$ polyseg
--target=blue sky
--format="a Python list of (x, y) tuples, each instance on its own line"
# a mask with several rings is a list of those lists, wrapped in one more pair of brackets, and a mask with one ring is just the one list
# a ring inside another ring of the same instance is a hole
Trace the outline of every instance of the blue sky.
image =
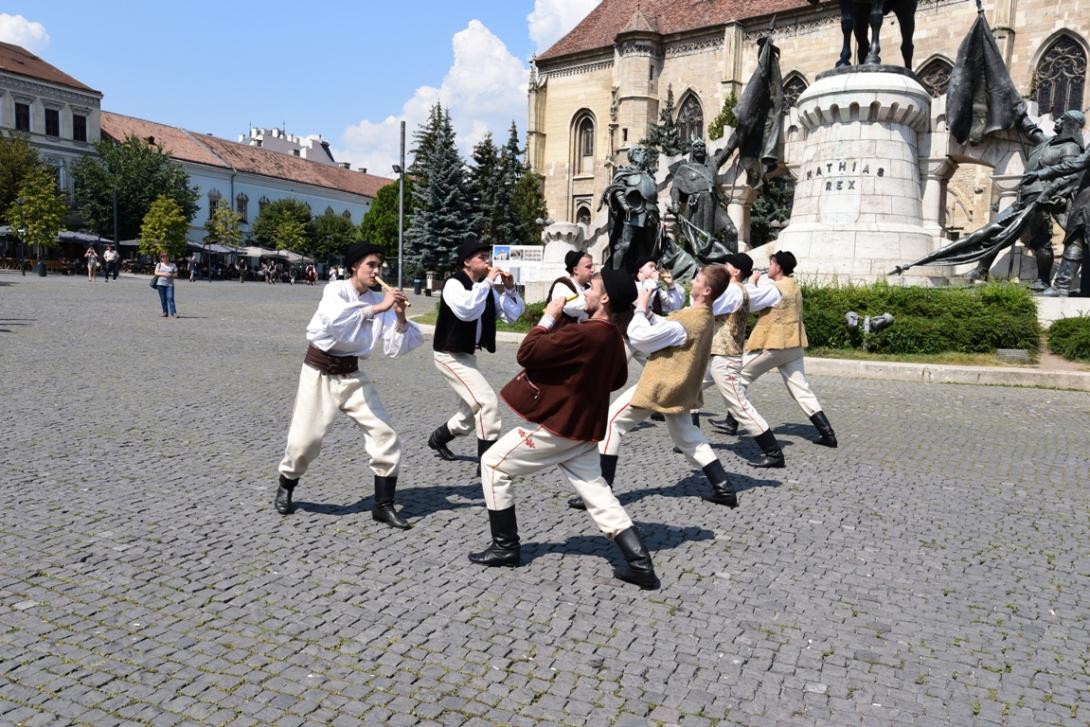
[(290, 134), (320, 134), (331, 143), (338, 158), (386, 176), (397, 149), (397, 121), (407, 118), (410, 133), (436, 99), (450, 106), (462, 145), (467, 148), (489, 129), (501, 136), (512, 118), (524, 132), (526, 112), (525, 89), (527, 61), (535, 51), (549, 46), (590, 10), (599, 0), (407, 0), (400, 2), (321, 0), (308, 4), (269, 0), (244, 2), (168, 2), (59, 0), (7, 1), (0, 13), (0, 40), (25, 45), (52, 64), (104, 93), (103, 109), (236, 139), (250, 125), (268, 127), (285, 125)]

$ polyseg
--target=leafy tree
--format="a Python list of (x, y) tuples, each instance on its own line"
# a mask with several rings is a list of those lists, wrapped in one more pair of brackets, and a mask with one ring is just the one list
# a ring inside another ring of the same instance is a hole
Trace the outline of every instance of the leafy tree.
[(36, 247), (41, 258), (41, 251), (56, 244), (57, 233), (60, 231), (67, 206), (57, 186), (57, 181), (52, 171), (44, 165), (39, 164), (26, 168), (17, 191), (17, 201), (12, 202), (6, 211), (6, 217), (25, 245)]
[[(358, 237), (370, 243), (383, 247), (389, 260), (397, 256), (398, 230), (398, 182), (393, 182), (380, 188), (370, 208), (359, 226)], [(413, 191), (413, 180), (406, 175), (404, 195), (404, 222), (406, 234), (412, 221), (414, 196)]]
[(357, 229), (350, 219), (334, 213), (326, 213), (314, 218), (311, 223), (308, 237), (311, 242), (307, 251), (319, 260), (328, 260), (343, 253), (348, 246), (352, 244), (358, 233)]
[(304, 254), (308, 251), (310, 243), (308, 238), (306, 225), (291, 216), (283, 216), (278, 223), (275, 232), (276, 237), (275, 242), (276, 250), (287, 250), (298, 253)]
[(162, 195), (153, 201), (144, 217), (140, 232), (139, 249), (142, 254), (155, 255), (164, 251), (173, 258), (184, 254), (186, 247), (186, 235), (188, 228), (188, 220), (179, 204), (173, 197)]
[(652, 152), (651, 157), (651, 167), (656, 168), (659, 154), (674, 156), (681, 154), (687, 149), (681, 138), (680, 128), (675, 120), (675, 105), (672, 85), (669, 85), (666, 105), (661, 109), (659, 122), (651, 125), (647, 137), (640, 141), (641, 145), (647, 146)]
[(95, 144), (96, 155), (83, 157), (72, 170), (76, 200), (83, 218), (97, 234), (112, 237), (114, 224), (113, 191), (117, 191), (118, 231), (121, 239), (130, 239), (142, 234), (142, 224), (154, 201), (163, 196), (173, 199), (186, 222), (192, 219), (198, 208), (198, 189), (189, 185), (189, 178), (181, 165), (173, 161), (159, 144), (153, 144), (134, 136), (128, 136), (120, 143), (105, 138)]
[(766, 180), (751, 207), (750, 232), (750, 246), (757, 247), (777, 238), (780, 229), (789, 221), (795, 188), (794, 180), (786, 175)]
[(489, 132), (473, 149), (473, 163), (468, 172), (469, 186), (471, 190), (473, 206), (477, 216), (475, 229), (489, 245), (504, 241), (497, 228), (500, 223), (499, 215), (501, 203), (500, 176), (500, 156)]
[(541, 235), (545, 226), (537, 221), (547, 219), (548, 215), (543, 189), (544, 178), (528, 169), (517, 181), (511, 200), (512, 209), (519, 224), (519, 237), (522, 244), (541, 244)]
[(294, 198), (283, 198), (271, 202), (262, 208), (252, 227), (252, 236), (261, 244), (267, 247), (277, 247), (280, 225), (286, 219), (297, 221), (304, 231), (304, 236), (311, 221), (311, 210), (307, 204)]
[(242, 237), (241, 228), (241, 216), (232, 209), (229, 204), (219, 203), (205, 225), (206, 234), (204, 239), (206, 243), (230, 246), (236, 246), (240, 244)]
[(12, 131), (8, 133), (0, 132), (0, 222), (8, 223), (7, 211), (11, 205), (20, 195), (20, 188), (26, 175), (41, 164), (37, 151), (30, 145), (28, 135)]
[(443, 111), (441, 121), (434, 130), (432, 145), (414, 188), (414, 207), (413, 224), (407, 236), (409, 259), (414, 266), (442, 271), (452, 269), (458, 244), (472, 227), (474, 219), (471, 196), (468, 192), (464, 163), (455, 144), (455, 135), (448, 113)]
[(734, 109), (739, 101), (736, 95), (732, 90), (730, 97), (726, 99), (720, 112), (708, 127), (708, 135), (711, 140), (718, 140), (724, 136), (725, 127), (737, 127), (737, 119), (734, 113)]

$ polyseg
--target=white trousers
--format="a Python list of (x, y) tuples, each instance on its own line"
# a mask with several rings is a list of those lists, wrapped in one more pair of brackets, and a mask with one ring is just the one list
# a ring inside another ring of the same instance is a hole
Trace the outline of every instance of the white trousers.
[(599, 456), (596, 443), (576, 441), (555, 435), (537, 424), (525, 423), (501, 437), (482, 457), (482, 486), (487, 508), (491, 510), (505, 510), (515, 505), (511, 489), (512, 477), (529, 475), (555, 465), (567, 478), (587, 507), (587, 512), (605, 535), (612, 538), (632, 526), (632, 521), (601, 475)]
[(808, 417), (822, 410), (821, 405), (812, 391), (805, 376), (804, 361), (804, 350), (800, 347), (785, 349), (768, 349), (755, 351), (746, 355), (741, 373), (741, 382), (743, 390), (763, 374), (777, 367), (791, 396)]
[[(611, 404), (608, 416), (607, 430), (604, 438), (599, 444), (599, 453), (616, 456), (620, 448), (621, 440), (626, 433), (651, 415), (653, 410), (639, 408), (631, 406), (631, 402), (638, 384), (628, 388)], [(663, 414), (672, 439), (690, 461), (702, 468), (717, 459), (698, 426), (692, 424), (690, 412), (678, 414)]]
[(362, 428), (365, 449), (371, 460), (370, 467), (376, 476), (393, 477), (398, 475), (401, 454), (397, 434), (390, 425), (388, 415), (374, 386), (363, 371), (343, 376), (323, 374), (303, 363), (284, 455), (278, 471), (288, 479), (298, 479), (319, 454), (323, 439), (339, 412), (344, 412)]
[(748, 435), (754, 437), (768, 430), (768, 424), (747, 399), (745, 386), (741, 382), (742, 356), (713, 355), (710, 360), (708, 369), (704, 381), (704, 388), (715, 385), (725, 400), (729, 412)]
[(434, 364), (460, 399), (458, 411), (447, 422), (447, 427), (451, 434), (458, 436), (465, 435), (475, 428), (479, 439), (493, 441), (497, 439), (502, 431), (497, 395), (478, 368), (475, 355), (460, 353), (434, 352)]

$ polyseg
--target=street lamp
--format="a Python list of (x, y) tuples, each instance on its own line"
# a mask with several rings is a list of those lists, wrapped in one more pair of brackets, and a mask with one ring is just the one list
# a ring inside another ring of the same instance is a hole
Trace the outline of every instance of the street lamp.
[[(17, 232), (19, 238), (20, 248), (20, 255), (19, 255), (21, 275), (25, 277), (26, 272), (25, 259), (25, 243), (26, 227), (20, 226)], [(19, 197), (15, 200), (20, 209), (20, 219), (22, 219), (22, 208), (26, 201), (24, 197)]]
[(393, 171), (399, 175), (399, 198), (398, 221), (398, 288), (404, 290), (403, 269), (404, 200), (405, 141), (406, 124), (403, 119), (400, 124), (400, 163), (393, 165)]

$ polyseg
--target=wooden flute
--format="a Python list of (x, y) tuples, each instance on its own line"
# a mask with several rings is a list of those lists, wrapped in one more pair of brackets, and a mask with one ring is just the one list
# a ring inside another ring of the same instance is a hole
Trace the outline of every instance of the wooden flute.
[[(395, 289), (384, 281), (380, 277), (376, 276), (376, 280), (383, 289), (388, 292), (395, 292)], [(411, 301), (405, 300), (405, 307), (411, 307)]]

